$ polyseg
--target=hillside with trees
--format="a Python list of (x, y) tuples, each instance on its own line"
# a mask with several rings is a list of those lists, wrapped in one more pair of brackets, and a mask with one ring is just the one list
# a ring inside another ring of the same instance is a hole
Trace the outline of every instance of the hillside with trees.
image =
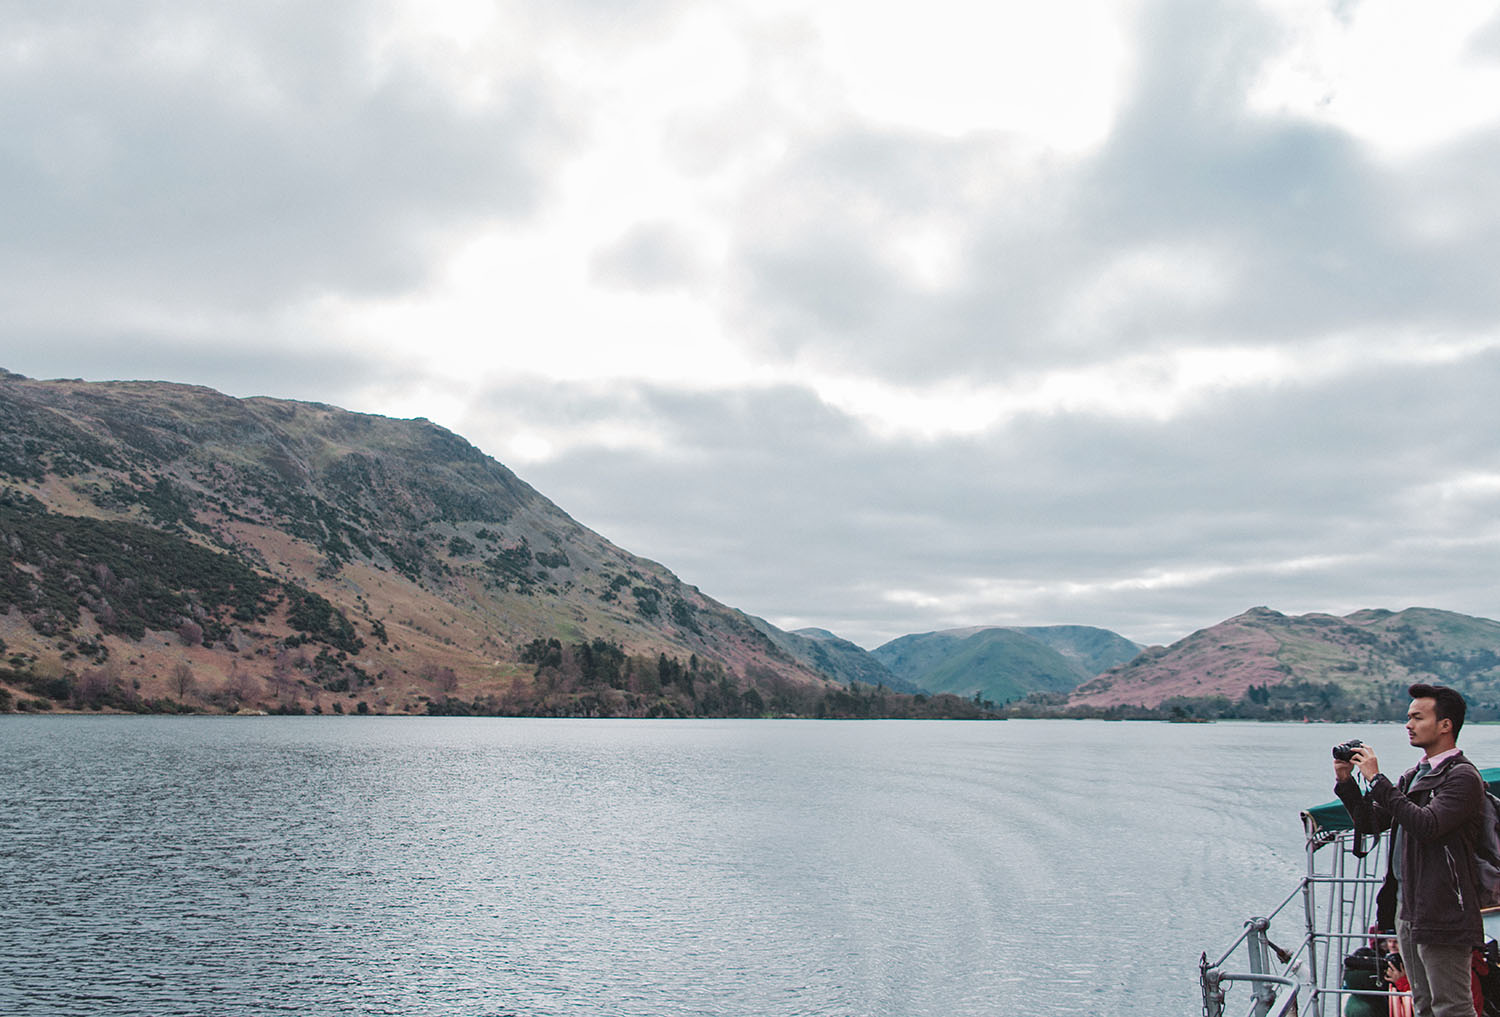
[(1063, 716), (1168, 718), (1383, 719), (1399, 716), (1409, 682), (1440, 681), (1464, 690), (1478, 719), (1500, 718), (1500, 623), (1427, 608), (1293, 616), (1258, 607), (1164, 647), (1143, 649), (1110, 631), (1086, 626), (980, 627), (903, 636), (869, 652), (822, 629), (790, 633), (717, 602), (661, 565), (632, 555), (577, 522), (506, 468), (461, 438), (425, 420), (394, 420), (312, 403), (230, 397), (204, 388), (152, 382), (35, 381), (0, 371), (0, 709), (673, 717), (701, 716), (908, 717)]
[(1387, 720), (1404, 716), (1407, 686), (1415, 682), (1444, 683), (1464, 691), (1475, 719), (1500, 719), (1500, 622), (1434, 609), (1362, 610), (1343, 617), (1321, 614), (1291, 616), (1260, 606), (1164, 647), (1152, 647), (1133, 660), (1083, 684), (1067, 697), (1034, 697), (1028, 711), (1079, 716), (1163, 715), (1178, 718), (1232, 717), (1280, 720)]
[(297, 712), (472, 713), (656, 716), (776, 714), (824, 716), (977, 714), (956, 697), (894, 697), (871, 682), (870, 694), (821, 672), (765, 634), (767, 625), (717, 602), (658, 564), (630, 554), (577, 522), (503, 466), (458, 436), (425, 420), (394, 420), (311, 403), (232, 398), (205, 388), (150, 382), (36, 381), (0, 372), (0, 709), (86, 709)]

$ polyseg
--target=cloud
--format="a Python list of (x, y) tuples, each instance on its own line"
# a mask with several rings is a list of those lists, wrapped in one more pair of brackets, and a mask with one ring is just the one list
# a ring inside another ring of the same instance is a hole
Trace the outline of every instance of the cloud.
[(702, 274), (701, 260), (693, 251), (691, 241), (669, 223), (637, 223), (610, 246), (597, 253), (592, 264), (593, 277), (605, 284), (644, 290), (671, 289), (689, 284)]
[(0, 246), (11, 303), (40, 321), (59, 298), (119, 313), (142, 305), (267, 307), (331, 289), (370, 293), (406, 289), (422, 282), (444, 237), (489, 219), (526, 216), (545, 194), (547, 159), (567, 142), (558, 99), (535, 68), (519, 68), (479, 102), (445, 89), (415, 55), (381, 44), (375, 8), (339, 1), (313, 7), (202, 6), (168, 1), (97, 10), (85, 18), (71, 5), (33, 6), (11, 22), (0, 64), (0, 212), (9, 224)]
[[(102, 336), (95, 333), (50, 332), (31, 335), (25, 344), (6, 340), (0, 366), (39, 379), (84, 377), (88, 380), (153, 380), (202, 384), (236, 397), (269, 396), (364, 408), (361, 391), (387, 386), (393, 387), (404, 381), (399, 365), (387, 364), (350, 351), (315, 345), (296, 348), (269, 349), (250, 340), (229, 342), (190, 342), (154, 334), (122, 333)], [(379, 412), (391, 413), (389, 406)]]
[[(470, 438), (610, 540), (663, 562), (713, 596), (785, 624), (818, 624), (870, 645), (909, 631), (982, 623), (1086, 622), (1161, 641), (1260, 603), (1290, 611), (1424, 604), (1500, 615), (1489, 580), (1500, 563), (1494, 519), (1500, 290), (1489, 276), (1500, 225), (1500, 126), (1490, 97), (1443, 93), (1493, 74), (1496, 32), (1473, 6), (1412, 22), (1407, 60), (1432, 69), (1416, 109), (1463, 106), (1450, 116), (1380, 118), (1378, 66), (1395, 15), (1366, 3), (1328, 11), (1276, 0), (1071, 5), (869, 17), (860, 4), (563, 3), (536, 8), (343, 0), (315, 8), (158, 2), (124, 8), (11, 5), (0, 60), (0, 269), (0, 361), (29, 375), (162, 377), (435, 420)], [(1015, 58), (996, 64), (989, 38)]]
[[(1038, 157), (1002, 134), (976, 134), (958, 140), (848, 121), (800, 146), (747, 193), (730, 259), (737, 285), (737, 321), (770, 352), (903, 381), (996, 375), (1194, 346), (1297, 346), (1352, 329), (1473, 329), (1494, 322), (1500, 291), (1473, 278), (1495, 233), (1494, 189), (1477, 161), (1494, 154), (1488, 131), (1393, 164), (1338, 126), (1251, 107), (1247, 97), (1281, 41), (1275, 20), (1245, 5), (1166, 3), (1152, 6), (1142, 21), (1137, 79), (1100, 147), (1072, 158)], [(913, 236), (943, 237), (942, 242), (903, 258), (903, 240)], [(946, 268), (924, 272), (920, 253)]]
[(1500, 78), (1493, 47), (1497, 23), (1492, 5), (1478, 0), (1461, 0), (1429, 13), (1405, 5), (1380, 3), (1343, 4), (1330, 8), (1281, 0), (1268, 3), (1282, 21), (1282, 46), (1267, 62), (1250, 94), (1251, 105), (1337, 126), (1390, 158), (1399, 158), (1493, 122), (1500, 110), (1495, 87)]
[[(1106, 625), (1145, 642), (1175, 639), (1185, 632), (1263, 602), (1290, 611), (1408, 605), (1500, 610), (1482, 576), (1500, 561), (1500, 528), (1489, 522), (1500, 461), (1485, 439), (1500, 421), (1488, 395), (1500, 373), (1500, 352), (1326, 379), (1323, 383), (1230, 393), (1171, 421), (1122, 421), (1084, 415), (1026, 419), (1006, 431), (938, 442), (899, 440), (871, 443), (858, 422), (793, 385), (721, 395), (637, 387), (613, 392), (503, 389), (485, 399), (521, 417), (651, 428), (651, 442), (555, 444), (552, 456), (518, 467), (523, 476), (580, 520), (623, 546), (665, 562), (714, 597), (788, 625), (822, 623), (870, 647), (905, 632), (984, 623), (1082, 623)], [(497, 432), (477, 421), (467, 431), (485, 448), (500, 443)]]

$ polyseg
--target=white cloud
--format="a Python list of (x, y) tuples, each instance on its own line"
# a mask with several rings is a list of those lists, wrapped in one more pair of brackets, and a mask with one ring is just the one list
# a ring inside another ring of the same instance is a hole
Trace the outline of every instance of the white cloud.
[(948, 592), (937, 595), (931, 591), (891, 590), (885, 596), (891, 603), (908, 605), (952, 619), (983, 619), (997, 615), (1023, 615), (1028, 605), (1043, 603), (1064, 605), (1064, 613), (1084, 617), (1108, 597), (1166, 590), (1187, 591), (1227, 580), (1252, 576), (1276, 576), (1323, 571), (1344, 566), (1368, 556), (1350, 555), (1306, 555), (1284, 560), (1225, 563), (1191, 563), (1171, 568), (1151, 568), (1133, 574), (1047, 580), (1027, 579), (997, 579), (989, 577), (956, 577)]
[(821, 31), (828, 61), (845, 81), (853, 107), (869, 121), (956, 136), (978, 131), (1012, 132), (1043, 148), (1078, 151), (1099, 145), (1110, 129), (1130, 59), (1126, 26), (1134, 5), (1104, 0), (1067, 0), (1044, 4), (975, 4), (957, 0), (935, 0), (919, 5), (846, 2), (819, 5), (811, 15)]
[(421, 293), (380, 300), (328, 297), (309, 307), (309, 315), (326, 334), (347, 336), (349, 342), (378, 348), (393, 359), (418, 359), (426, 373), (463, 383), (483, 385), (509, 378), (539, 377), (587, 383), (613, 379), (643, 379), (699, 385), (710, 379), (744, 377), (750, 370), (742, 352), (724, 332), (712, 306), (695, 297), (689, 288), (645, 292), (597, 284), (594, 251), (545, 217), (534, 226), (493, 233), (462, 248), (431, 287)]
[(1500, 473), (1476, 471), (1449, 478), (1425, 487), (1423, 494), (1439, 502), (1464, 502), (1478, 500), (1487, 500), (1500, 497)]
[(1367, 0), (1354, 4), (1309, 4), (1299, 0), (1267, 0), (1267, 6), (1278, 15), (1289, 43), (1264, 69), (1262, 78), (1250, 96), (1253, 109), (1291, 113), (1341, 128), (1392, 156), (1403, 156), (1493, 123), (1500, 111), (1500, 64), (1473, 51), (1474, 36), (1493, 22), (1496, 8), (1487, 0), (1456, 0), (1439, 4), (1414, 4), (1396, 0)]
[(1159, 243), (1117, 253), (1101, 266), (1093, 277), (1084, 279), (1069, 300), (1053, 329), (1061, 335), (1084, 334), (1092, 339), (1118, 328), (1122, 319), (1170, 305), (1177, 313), (1210, 309), (1244, 283), (1236, 278), (1232, 255), (1207, 244), (1171, 246)]
[(1018, 418), (1065, 415), (1164, 422), (1194, 413), (1206, 403), (1227, 394), (1286, 386), (1305, 388), (1326, 386), (1342, 376), (1421, 365), (1448, 363), (1478, 357), (1500, 347), (1500, 338), (1483, 337), (1466, 341), (1364, 334), (1333, 337), (1294, 349), (1284, 347), (1200, 348), (1184, 346), (1094, 363), (1084, 367), (1026, 370), (986, 383), (954, 379), (931, 384), (911, 384), (800, 367), (785, 380), (799, 379), (830, 405), (864, 422), (874, 434), (889, 440), (909, 438), (927, 440), (978, 435), (1011, 426)]

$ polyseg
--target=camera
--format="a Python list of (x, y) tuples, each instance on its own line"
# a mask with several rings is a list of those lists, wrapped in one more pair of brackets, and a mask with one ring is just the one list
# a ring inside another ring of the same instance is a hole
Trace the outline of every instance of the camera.
[(1394, 963), (1398, 970), (1405, 970), (1399, 953), (1392, 952), (1382, 955), (1372, 948), (1365, 947), (1357, 950), (1344, 958), (1345, 988), (1354, 988), (1377, 989), (1386, 984), (1385, 973), (1387, 965)]
[(1391, 952), (1381, 955), (1372, 948), (1361, 948), (1345, 958), (1345, 968), (1351, 970), (1359, 970), (1383, 973), (1387, 965), (1393, 964), (1399, 969), (1405, 969), (1399, 952)]
[(1337, 745), (1332, 748), (1332, 755), (1335, 760), (1346, 762), (1352, 762), (1353, 751), (1358, 748), (1364, 747), (1362, 740), (1356, 739), (1352, 739), (1344, 743)]

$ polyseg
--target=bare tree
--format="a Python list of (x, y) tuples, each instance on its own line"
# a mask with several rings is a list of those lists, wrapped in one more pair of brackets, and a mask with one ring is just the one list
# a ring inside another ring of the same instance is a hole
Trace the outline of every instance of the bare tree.
[(201, 644), (203, 639), (203, 629), (198, 623), (190, 619), (184, 619), (178, 624), (176, 631), (184, 646), (195, 646)]
[(171, 676), (171, 687), (176, 691), (179, 701), (183, 701), (191, 694), (196, 693), (197, 687), (197, 681), (189, 664), (184, 661), (179, 661), (174, 665)]
[(458, 686), (458, 677), (453, 668), (446, 666), (440, 666), (431, 661), (423, 662), (420, 672), (422, 678), (435, 684), (440, 691), (450, 693), (456, 690)]
[(277, 654), (273, 664), (270, 679), (274, 694), (278, 700), (293, 691), (295, 686), (294, 667), (299, 666), (295, 657), (289, 651), (283, 650)]
[(242, 669), (238, 661), (232, 659), (222, 693), (233, 703), (235, 709), (247, 705), (257, 703), (265, 692), (260, 681), (252, 674)]
[(74, 687), (74, 698), (78, 705), (83, 706), (96, 707), (101, 704), (110, 688), (110, 679), (104, 667), (86, 669), (79, 677)]

